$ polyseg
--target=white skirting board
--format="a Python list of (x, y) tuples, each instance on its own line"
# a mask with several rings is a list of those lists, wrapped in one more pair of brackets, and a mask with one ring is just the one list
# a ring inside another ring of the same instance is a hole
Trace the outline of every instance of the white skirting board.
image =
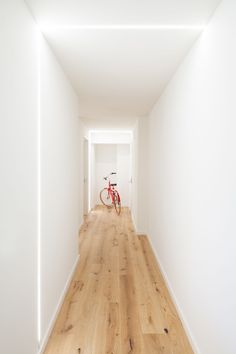
[(39, 349), (38, 354), (43, 354), (52, 331), (59, 313), (63, 303), (68, 290), (72, 279), (79, 261), (79, 255), (78, 255), (75, 261), (67, 280), (64, 288), (62, 292), (57, 305), (55, 309), (54, 313), (50, 322), (48, 328), (44, 337), (42, 341)]
[(147, 235), (147, 231), (142, 231), (142, 230), (137, 228), (136, 222), (133, 214), (131, 210), (131, 217), (135, 232), (137, 235)]
[(201, 353), (190, 329), (190, 327), (187, 321), (179, 304), (173, 289), (166, 273), (160, 261), (160, 257), (159, 257), (157, 252), (154, 247), (150, 238), (148, 235), (146, 235), (150, 244), (160, 270), (163, 277), (166, 285), (176, 309), (185, 331), (190, 343), (195, 354), (201, 354)]

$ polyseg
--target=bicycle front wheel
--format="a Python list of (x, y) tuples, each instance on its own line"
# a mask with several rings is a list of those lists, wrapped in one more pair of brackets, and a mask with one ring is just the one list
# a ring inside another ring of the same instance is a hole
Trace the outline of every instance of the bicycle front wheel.
[(119, 193), (116, 191), (114, 194), (114, 206), (117, 214), (120, 215), (121, 211), (121, 203)]
[(105, 189), (101, 190), (100, 195), (100, 199), (103, 205), (108, 206), (106, 207), (111, 207), (112, 205), (112, 199), (110, 194), (108, 190), (108, 188), (103, 188)]

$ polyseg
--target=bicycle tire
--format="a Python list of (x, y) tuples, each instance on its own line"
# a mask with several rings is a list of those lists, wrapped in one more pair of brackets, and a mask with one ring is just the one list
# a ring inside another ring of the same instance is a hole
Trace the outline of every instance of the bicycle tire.
[(114, 206), (117, 214), (120, 215), (121, 211), (121, 203), (119, 194), (116, 190), (115, 192), (114, 199)]
[(100, 199), (103, 205), (108, 206), (106, 207), (110, 207), (112, 206), (112, 202), (110, 194), (108, 192), (108, 188), (105, 188), (101, 190), (100, 193)]

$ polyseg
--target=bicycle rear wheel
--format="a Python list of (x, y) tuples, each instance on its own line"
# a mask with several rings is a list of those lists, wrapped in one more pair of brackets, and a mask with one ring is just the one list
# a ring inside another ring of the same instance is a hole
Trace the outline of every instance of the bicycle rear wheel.
[(115, 190), (114, 197), (114, 206), (117, 214), (120, 215), (121, 211), (121, 203), (119, 193), (116, 191)]
[(108, 188), (103, 188), (105, 189), (101, 190), (100, 195), (100, 199), (103, 205), (108, 206), (106, 207), (111, 207), (112, 205), (112, 199), (110, 194), (108, 190)]

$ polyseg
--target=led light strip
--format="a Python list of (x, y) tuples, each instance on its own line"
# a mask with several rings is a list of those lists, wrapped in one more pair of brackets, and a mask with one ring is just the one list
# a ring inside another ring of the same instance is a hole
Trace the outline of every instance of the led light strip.
[(37, 157), (38, 161), (37, 172), (37, 189), (38, 191), (37, 196), (38, 200), (37, 211), (38, 215), (37, 216), (38, 227), (37, 236), (37, 333), (38, 345), (40, 348), (41, 340), (41, 33), (38, 29), (37, 38), (37, 43), (38, 59), (37, 57), (38, 62), (37, 79), (38, 83), (37, 92), (38, 90), (37, 96), (37, 100), (38, 112), (37, 117), (38, 123), (37, 121), (38, 126), (37, 149)]
[(42, 32), (61, 30), (187, 30), (200, 31), (204, 29), (205, 25), (204, 24), (198, 25), (144, 25), (146, 24), (140, 25), (134, 25), (119, 24), (115, 25), (54, 25), (50, 26), (46, 25), (39, 25), (40, 28)]

